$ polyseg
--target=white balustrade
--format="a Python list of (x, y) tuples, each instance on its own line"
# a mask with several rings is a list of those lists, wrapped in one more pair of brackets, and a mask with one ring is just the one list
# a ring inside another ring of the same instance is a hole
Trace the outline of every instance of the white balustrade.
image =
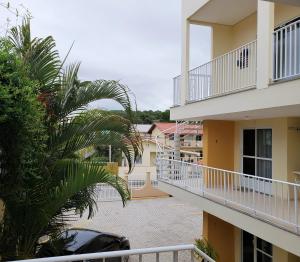
[[(147, 261), (149, 261), (149, 254), (154, 256), (153, 257), (152, 261), (160, 262), (161, 261), (168, 262), (166, 261), (179, 262), (179, 252), (190, 252), (190, 260), (191, 262), (195, 261), (194, 257), (196, 255), (201, 257), (203, 262), (216, 262), (200, 250), (194, 245), (190, 244), (191, 245), (183, 245), (160, 247), (148, 248), (127, 250), (121, 251), (112, 251), (106, 252), (85, 254), (75, 255), (71, 255), (54, 257), (33, 259), (23, 260), (18, 260), (18, 262), (58, 262), (81, 261), (99, 261), (100, 259), (104, 262), (107, 261), (111, 261), (110, 258), (120, 258), (121, 261), (127, 261), (132, 257), (138, 257), (139, 261), (143, 262), (144, 256), (147, 255)], [(171, 253), (170, 259), (168, 261), (164, 256), (161, 260), (161, 255), (164, 253)]]
[(274, 53), (273, 62), (273, 80), (275, 81), (288, 78), (294, 77), (300, 75), (300, 22), (299, 20), (282, 27), (281, 27), (274, 31), (273, 38), (274, 38), (273, 43), (273, 55)]
[(300, 235), (300, 210), (299, 206), (300, 192), (300, 185), (283, 181), (250, 175), (211, 167), (169, 159), (158, 159), (157, 164), (158, 180), (171, 184), (204, 197), (249, 214), (263, 220), (265, 220), (277, 226), (286, 228), (288, 230)]

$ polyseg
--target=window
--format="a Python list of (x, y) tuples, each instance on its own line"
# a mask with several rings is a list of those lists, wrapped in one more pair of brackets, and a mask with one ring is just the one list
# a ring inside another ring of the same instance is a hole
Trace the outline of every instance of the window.
[(245, 231), (242, 231), (242, 262), (272, 262), (272, 244), (257, 237)]
[(201, 141), (202, 140), (202, 136), (200, 135), (196, 135), (196, 141)]
[(237, 66), (241, 69), (247, 68), (248, 67), (249, 53), (249, 49), (247, 48), (243, 48), (241, 52), (240, 51), (239, 60), (237, 60)]
[(251, 175), (263, 177), (268, 178), (272, 178), (272, 129), (244, 129), (243, 132), (243, 173)]
[(142, 157), (141, 156), (137, 156), (136, 161), (135, 159), (135, 164), (142, 164)]
[[(242, 162), (242, 172), (249, 175), (266, 178), (272, 178), (272, 129), (244, 129), (243, 132), (243, 139)], [(272, 190), (272, 182), (265, 180), (259, 180), (255, 183), (256, 180), (251, 179), (250, 184), (248, 180), (248, 184), (244, 187), (251, 189), (268, 194), (271, 194)]]
[(174, 134), (169, 134), (169, 140), (174, 140)]

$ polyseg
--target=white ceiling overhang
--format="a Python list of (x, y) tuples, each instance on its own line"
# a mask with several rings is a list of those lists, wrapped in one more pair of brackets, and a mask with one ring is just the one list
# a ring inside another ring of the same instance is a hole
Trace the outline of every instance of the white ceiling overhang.
[(196, 22), (214, 23), (226, 25), (233, 25), (237, 23), (253, 13), (257, 10), (257, 0), (212, 0), (208, 2), (190, 17), (190, 20)]

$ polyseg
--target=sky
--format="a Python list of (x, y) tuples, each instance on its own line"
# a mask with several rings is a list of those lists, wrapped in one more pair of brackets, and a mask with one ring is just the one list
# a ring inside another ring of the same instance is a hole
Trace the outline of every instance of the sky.
[[(20, 4), (29, 9), (33, 17), (31, 24), (33, 35), (41, 37), (52, 35), (56, 41), (61, 57), (65, 56), (74, 41), (74, 45), (68, 58), (68, 63), (81, 62), (79, 75), (82, 80), (111, 79), (118, 80), (129, 87), (135, 96), (138, 110), (166, 110), (172, 105), (172, 78), (180, 74), (181, 64), (181, 0), (42, 0), (10, 0), (11, 7), (16, 8), (22, 13), (24, 9)], [(191, 44), (190, 65), (191, 69), (208, 61), (210, 57), (209, 29), (204, 27), (191, 26)], [(117, 104), (106, 101), (97, 101), (92, 104), (93, 107), (112, 109), (119, 109)], [(0, 29), (5, 28), (6, 18), (11, 15), (4, 8), (0, 8)], [(16, 23), (12, 17), (10, 24)]]

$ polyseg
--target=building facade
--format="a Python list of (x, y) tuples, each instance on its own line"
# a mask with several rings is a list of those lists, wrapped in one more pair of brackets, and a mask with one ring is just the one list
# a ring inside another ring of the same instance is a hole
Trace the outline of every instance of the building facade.
[[(300, 208), (298, 203), (300, 199), (300, 37), (300, 0), (278, 0), (274, 1), (252, 0), (182, 0), (182, 74), (174, 79), (174, 105), (171, 109), (171, 120), (203, 121), (203, 166), (194, 167), (183, 164), (179, 167), (174, 164), (172, 168), (180, 175), (171, 176), (172, 171), (164, 171), (173, 164), (168, 161), (160, 173), (160, 187), (165, 191), (202, 207), (204, 212), (202, 232), (219, 254), (219, 261), (225, 262), (240, 261), (245, 262), (260, 261), (289, 262), (300, 261)], [(211, 31), (211, 61), (196, 68), (189, 68), (190, 48), (190, 28), (192, 24), (209, 27)]]

